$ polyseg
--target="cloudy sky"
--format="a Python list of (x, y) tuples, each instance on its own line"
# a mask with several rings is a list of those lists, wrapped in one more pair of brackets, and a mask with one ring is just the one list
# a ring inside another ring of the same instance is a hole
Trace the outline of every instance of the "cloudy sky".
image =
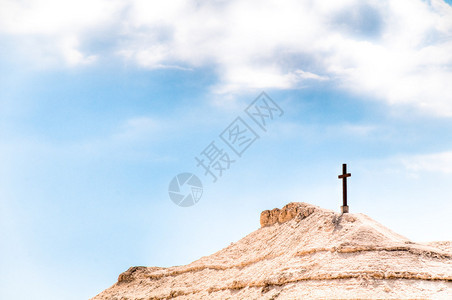
[[(250, 1), (222, 1), (68, 0), (0, 0), (0, 299), (88, 299), (114, 283), (118, 275), (132, 265), (167, 266), (184, 264), (217, 251), (259, 227), (259, 212), (299, 200), (338, 211), (341, 201), (341, 184), (337, 177), (346, 162), (352, 175), (349, 184), (350, 211), (364, 213), (414, 241), (452, 240), (452, 30), (452, 0)], [(169, 199), (168, 186), (174, 175), (185, 172), (195, 173), (203, 183), (203, 196), (196, 205), (184, 209)], [(241, 156), (235, 155), (220, 136), (238, 116), (259, 136)], [(214, 181), (196, 161), (213, 141), (234, 162)], [(264, 91), (282, 109), (262, 129), (244, 111)]]

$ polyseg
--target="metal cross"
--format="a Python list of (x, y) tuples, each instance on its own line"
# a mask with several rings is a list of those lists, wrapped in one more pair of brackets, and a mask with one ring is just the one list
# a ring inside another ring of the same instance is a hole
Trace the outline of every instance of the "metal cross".
[(342, 165), (343, 169), (342, 175), (339, 175), (338, 178), (343, 180), (343, 205), (341, 208), (342, 213), (348, 213), (347, 196), (347, 177), (351, 177), (351, 173), (347, 173), (347, 166), (348, 165), (344, 164)]

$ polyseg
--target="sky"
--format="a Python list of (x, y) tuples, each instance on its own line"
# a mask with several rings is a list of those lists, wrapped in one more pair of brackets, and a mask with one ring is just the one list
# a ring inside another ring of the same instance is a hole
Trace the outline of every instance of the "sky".
[[(215, 252), (259, 228), (259, 212), (299, 200), (339, 212), (343, 187), (338, 179), (343, 163), (349, 164), (348, 195), (351, 213), (363, 213), (416, 242), (452, 240), (452, 1), (390, 0), (301, 1), (251, 0), (220, 1), (68, 0), (0, 0), (0, 299), (88, 299), (115, 283), (119, 274), (132, 266), (169, 266), (185, 264)], [(184, 173), (194, 174), (203, 184), (202, 198), (191, 207), (181, 207), (172, 202), (167, 188), (175, 176)], [(252, 139), (241, 139), (247, 148), (238, 156), (226, 142), (235, 122), (248, 125)], [(224, 170), (211, 169), (217, 181), (195, 159), (205, 157), (214, 144), (220, 152)], [(271, 107), (264, 127), (259, 127), (260, 116), (246, 113), (262, 101), (262, 94)]]

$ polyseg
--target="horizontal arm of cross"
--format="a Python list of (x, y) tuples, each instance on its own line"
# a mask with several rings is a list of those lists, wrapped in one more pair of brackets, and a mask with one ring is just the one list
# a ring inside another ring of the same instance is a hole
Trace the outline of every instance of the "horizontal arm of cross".
[(341, 179), (349, 177), (351, 177), (351, 173), (346, 173), (348, 174), (339, 175), (338, 178)]

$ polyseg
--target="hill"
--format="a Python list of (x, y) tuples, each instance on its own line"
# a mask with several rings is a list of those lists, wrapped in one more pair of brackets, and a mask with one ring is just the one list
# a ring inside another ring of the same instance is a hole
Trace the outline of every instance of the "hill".
[(105, 299), (245, 299), (368, 298), (389, 298), (408, 299), (419, 298), (452, 299), (452, 254), (450, 242), (435, 242), (427, 244), (415, 243), (392, 231), (363, 214), (340, 214), (305, 203), (290, 203), (283, 208), (263, 211), (260, 218), (261, 228), (251, 233), (237, 242), (209, 256), (203, 257), (187, 265), (167, 268), (153, 267), (133, 267), (119, 275), (118, 282), (92, 299)]

